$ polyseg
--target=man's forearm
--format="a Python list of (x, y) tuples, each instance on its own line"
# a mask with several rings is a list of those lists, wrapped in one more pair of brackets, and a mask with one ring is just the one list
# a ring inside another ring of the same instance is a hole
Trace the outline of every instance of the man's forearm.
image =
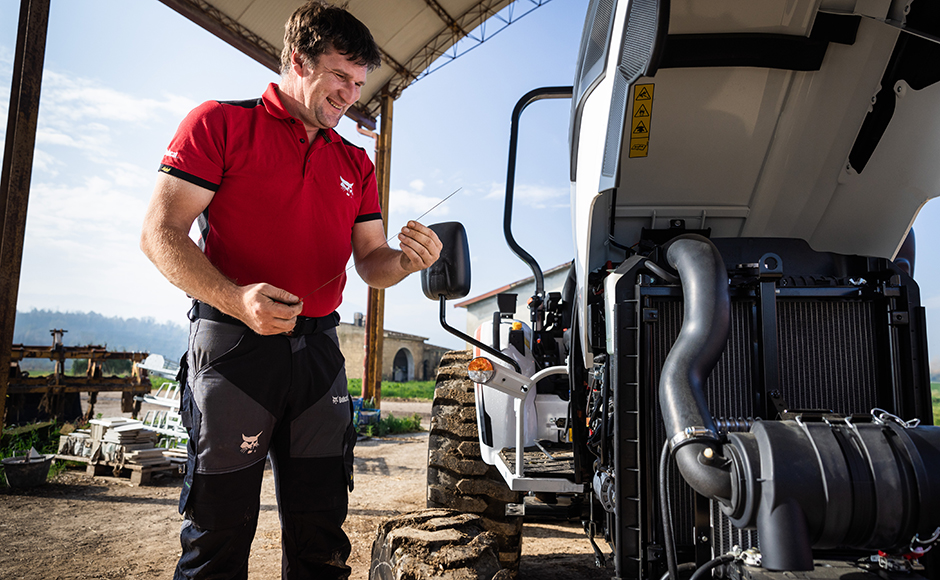
[(354, 227), (353, 234), (353, 243), (357, 271), (362, 279), (370, 286), (376, 288), (386, 288), (396, 284), (410, 274), (428, 268), (438, 259), (442, 246), (436, 234), (429, 228), (415, 221), (409, 221), (397, 236), (401, 250), (395, 250), (386, 245), (385, 234), (380, 222), (365, 222)]
[(387, 288), (396, 284), (412, 273), (401, 266), (403, 252), (384, 246), (374, 250), (364, 259), (356, 263), (356, 270), (360, 277), (371, 287), (379, 289)]
[(187, 234), (168, 228), (143, 233), (141, 241), (141, 249), (167, 279), (171, 283), (196, 299), (212, 305), (233, 316), (239, 316), (235, 304), (237, 286), (217, 270)]

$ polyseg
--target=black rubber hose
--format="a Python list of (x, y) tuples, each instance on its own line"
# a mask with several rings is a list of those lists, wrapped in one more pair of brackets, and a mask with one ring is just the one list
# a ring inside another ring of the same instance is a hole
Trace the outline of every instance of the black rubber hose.
[(715, 568), (720, 565), (733, 561), (736, 557), (727, 553), (726, 555), (722, 555), (715, 558), (706, 563), (696, 570), (691, 577), (690, 580), (703, 580)]
[[(677, 570), (679, 574), (686, 572), (694, 572), (696, 569), (696, 564), (693, 562), (686, 562), (677, 566)], [(660, 580), (669, 580), (669, 573), (667, 570), (660, 578)]]
[[(667, 262), (678, 271), (683, 291), (684, 307), (684, 320), (679, 334), (663, 365), (659, 390), (661, 410), (669, 443), (675, 446), (676, 461), (682, 475), (693, 488), (704, 496), (727, 503), (731, 495), (731, 478), (729, 472), (701, 459), (706, 448), (712, 447), (712, 457), (717, 457), (717, 432), (704, 396), (704, 385), (725, 348), (730, 330), (730, 302), (728, 292), (728, 275), (721, 255), (712, 242), (702, 236), (687, 234), (673, 239), (665, 248)], [(689, 427), (697, 432), (691, 441), (685, 440), (682, 435)]]
[(668, 492), (668, 470), (669, 460), (671, 455), (668, 441), (663, 444), (659, 467), (659, 494), (663, 533), (663, 541), (667, 564), (667, 576), (672, 580), (679, 580), (671, 518), (671, 507)]

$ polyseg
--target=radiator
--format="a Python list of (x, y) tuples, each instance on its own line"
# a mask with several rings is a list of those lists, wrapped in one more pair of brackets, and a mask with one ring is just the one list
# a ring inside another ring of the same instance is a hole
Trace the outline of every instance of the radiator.
[[(871, 301), (797, 298), (777, 300), (777, 354), (780, 394), (789, 409), (831, 410), (842, 414), (867, 413), (877, 405), (878, 362), (874, 305)], [(731, 301), (731, 328), (726, 349), (708, 380), (705, 389), (709, 408), (718, 423), (744, 426), (748, 422), (766, 413), (755, 409), (756, 389), (760, 384), (758, 354), (755, 336), (758, 332), (757, 302), (753, 298)], [(659, 414), (658, 393), (660, 370), (681, 327), (683, 303), (675, 298), (654, 296), (648, 306), (659, 312), (655, 322), (647, 327), (649, 345), (649, 382), (646, 386), (655, 407), (649, 415), (656, 421), (655, 436), (648, 452), (658, 452), (666, 437)], [(671, 474), (673, 517), (677, 548), (695, 545), (695, 518), (694, 495), (673, 465)], [(716, 506), (712, 504), (709, 516), (712, 523), (712, 554), (726, 553), (732, 546), (759, 547), (756, 530), (736, 530)], [(646, 465), (656, 465), (656, 457), (650, 457)]]

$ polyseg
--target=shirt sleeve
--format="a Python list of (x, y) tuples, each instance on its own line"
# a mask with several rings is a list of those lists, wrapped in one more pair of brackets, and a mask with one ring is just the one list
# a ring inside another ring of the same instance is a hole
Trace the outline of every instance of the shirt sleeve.
[(224, 169), (225, 124), (221, 105), (214, 101), (209, 101), (192, 110), (180, 124), (163, 157), (159, 170), (212, 191), (217, 191), (221, 182)]
[(374, 220), (381, 220), (382, 218), (380, 203), (378, 198), (377, 185), (374, 165), (364, 152), (362, 153), (363, 159), (362, 196), (359, 211), (355, 221), (357, 223)]

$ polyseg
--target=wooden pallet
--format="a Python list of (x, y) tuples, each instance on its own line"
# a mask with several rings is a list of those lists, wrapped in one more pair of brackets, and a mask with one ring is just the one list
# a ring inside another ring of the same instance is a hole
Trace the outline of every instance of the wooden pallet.
[(172, 462), (158, 465), (141, 465), (133, 463), (125, 463), (116, 475), (115, 471), (118, 464), (112, 462), (100, 461), (92, 463), (89, 458), (58, 454), (54, 458), (63, 460), (86, 463), (86, 475), (90, 476), (109, 475), (125, 476), (129, 475), (131, 484), (137, 486), (150, 482), (153, 474), (162, 472), (179, 473), (180, 466)]

